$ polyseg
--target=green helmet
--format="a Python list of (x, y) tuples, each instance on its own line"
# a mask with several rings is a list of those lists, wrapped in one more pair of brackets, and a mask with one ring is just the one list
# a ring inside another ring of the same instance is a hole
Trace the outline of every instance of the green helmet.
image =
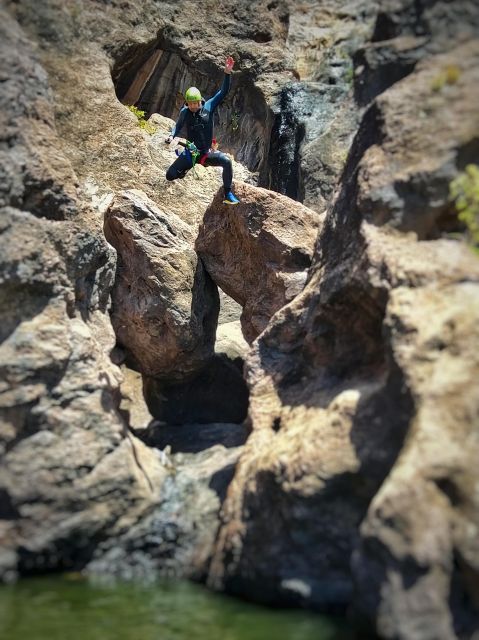
[(186, 91), (185, 96), (185, 100), (188, 101), (201, 101), (202, 98), (199, 89), (195, 87), (191, 87)]

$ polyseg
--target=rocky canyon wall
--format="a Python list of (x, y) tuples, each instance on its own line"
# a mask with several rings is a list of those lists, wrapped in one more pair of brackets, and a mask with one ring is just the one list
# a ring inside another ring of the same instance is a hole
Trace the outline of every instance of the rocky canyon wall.
[[(315, 2), (201, 3), (208, 18), (199, 22), (194, 2), (3, 1), (2, 5), (0, 239), (0, 575), (3, 581), (38, 572), (77, 568), (94, 574), (154, 579), (159, 574), (205, 580), (210, 587), (269, 604), (353, 612), (368, 636), (406, 640), (473, 638), (479, 633), (478, 374), (479, 261), (466, 241), (467, 230), (450, 195), (450, 183), (471, 164), (479, 164), (479, 9), (470, 1)], [(221, 175), (203, 167), (170, 185), (163, 175), (176, 156), (163, 142), (176, 116), (184, 88), (195, 83), (207, 96), (220, 85), (225, 56), (235, 57), (232, 91), (219, 110), (215, 128), (222, 149), (234, 155), (235, 188), (242, 202), (232, 209), (221, 203)], [(151, 412), (137, 424), (121, 399), (130, 367)], [(220, 343), (222, 315), (248, 339)], [(149, 136), (126, 105), (143, 108), (157, 132)], [(228, 314), (219, 310), (218, 286), (243, 308)]]

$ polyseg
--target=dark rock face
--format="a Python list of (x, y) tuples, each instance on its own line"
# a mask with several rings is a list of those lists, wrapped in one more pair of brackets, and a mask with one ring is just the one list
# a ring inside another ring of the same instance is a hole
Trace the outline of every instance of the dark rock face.
[(419, 60), (424, 57), (424, 38), (403, 36), (383, 42), (370, 43), (356, 53), (354, 60), (357, 71), (355, 79), (355, 98), (358, 104), (363, 106), (368, 104), (378, 95), (411, 73)]
[(353, 60), (355, 53), (372, 35), (376, 13), (375, 2), (357, 2), (353, 11), (351, 5), (341, 2), (333, 2), (326, 8), (319, 3), (305, 2), (294, 13), (288, 36), (288, 45), (293, 55), (292, 65), (296, 79), (286, 84), (274, 100), (275, 121), (272, 131), (268, 164), (260, 175), (260, 184), (295, 198), (319, 213), (325, 211), (340, 178), (353, 137), (357, 129), (359, 112), (352, 95), (354, 73)]
[(297, 107), (301, 105), (297, 95), (302, 91), (299, 85), (293, 85), (283, 89), (279, 98), (278, 112), (275, 119), (271, 133), (271, 142), (269, 150), (268, 175), (266, 182), (270, 189), (286, 195), (296, 200), (301, 200), (300, 193), (300, 163), (299, 148), (304, 136), (304, 125), (300, 122), (301, 110)]
[(189, 379), (179, 383), (161, 381), (150, 377), (144, 378), (144, 390), (145, 398), (151, 413), (154, 417), (168, 424), (214, 423), (215, 422), (242, 423), (246, 417), (248, 406), (248, 391), (242, 373), (242, 360), (238, 358), (236, 363), (225, 356), (217, 355)]
[(477, 10), (473, 3), (468, 0), (460, 0), (454, 3), (438, 2), (412, 2), (406, 0), (399, 2), (383, 2), (378, 13), (371, 41), (358, 49), (354, 56), (355, 68), (355, 96), (359, 104), (367, 104), (375, 97), (412, 72), (419, 61), (429, 56), (446, 52), (476, 37), (479, 26), (479, 18)]

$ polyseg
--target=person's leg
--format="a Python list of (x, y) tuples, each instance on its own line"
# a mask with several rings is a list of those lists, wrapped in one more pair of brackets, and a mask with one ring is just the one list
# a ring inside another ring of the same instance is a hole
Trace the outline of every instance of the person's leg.
[(207, 157), (204, 163), (205, 166), (221, 166), (223, 169), (224, 203), (229, 204), (238, 204), (239, 200), (233, 193), (231, 190), (232, 184), (232, 164), (230, 159), (224, 154), (218, 151), (217, 151), (207, 153)]
[(177, 157), (177, 158), (173, 163), (168, 169), (166, 173), (166, 180), (171, 181), (178, 179), (184, 178), (187, 172), (192, 166), (191, 159), (185, 154), (183, 153)]
[(204, 165), (205, 166), (221, 166), (223, 169), (223, 183), (225, 195), (231, 190), (232, 182), (232, 164), (230, 159), (224, 154), (218, 151), (208, 152)]

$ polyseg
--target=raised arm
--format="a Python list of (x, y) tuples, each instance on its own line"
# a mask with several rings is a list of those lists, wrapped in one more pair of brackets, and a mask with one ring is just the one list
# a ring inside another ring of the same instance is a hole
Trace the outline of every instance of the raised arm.
[(225, 74), (222, 85), (219, 91), (211, 98), (207, 101), (205, 105), (208, 110), (213, 111), (216, 107), (224, 98), (228, 94), (231, 84), (231, 74), (234, 63), (233, 57), (228, 56), (228, 58), (226, 59), (224, 71)]

